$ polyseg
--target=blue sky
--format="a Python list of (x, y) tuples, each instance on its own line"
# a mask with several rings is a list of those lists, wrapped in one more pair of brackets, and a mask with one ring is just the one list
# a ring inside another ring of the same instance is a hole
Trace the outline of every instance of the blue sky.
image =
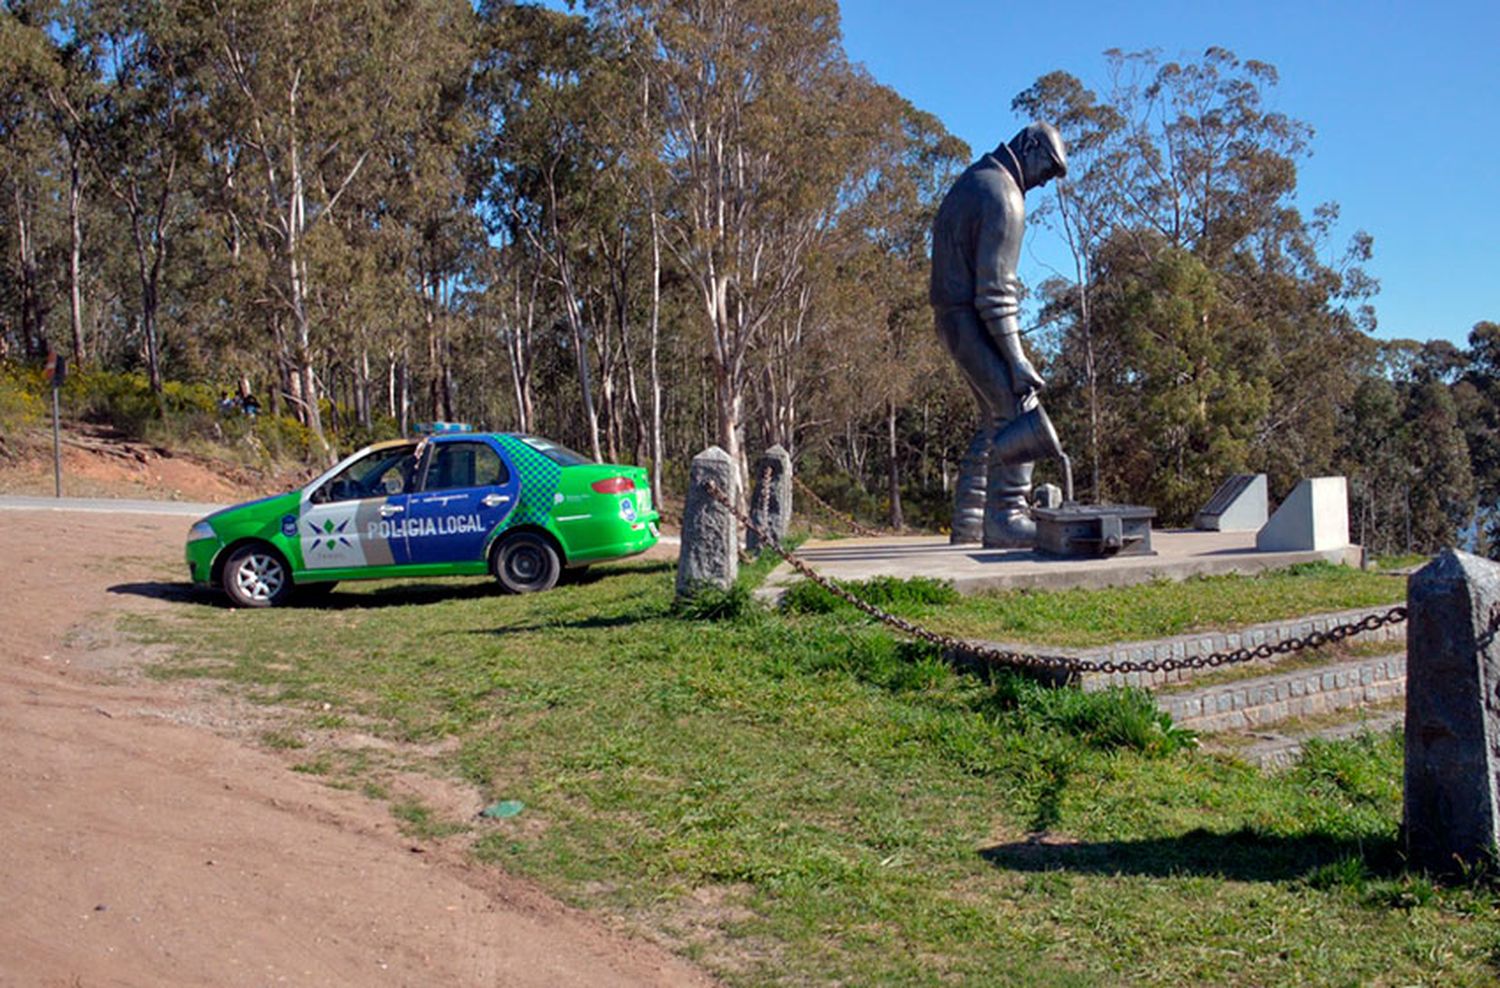
[[(1474, 322), (1500, 316), (1500, 2), (1368, 3), (1268, 0), (1258, 3), (1181, 2), (1037, 4), (1029, 15), (1022, 4), (992, 0), (841, 0), (846, 51), (881, 81), (938, 118), (979, 153), (1008, 138), (1026, 122), (1010, 111), (1011, 98), (1045, 72), (1063, 68), (1100, 92), (1106, 90), (1104, 50), (1159, 48), (1164, 56), (1195, 58), (1213, 44), (1277, 66), (1281, 82), (1270, 94), (1270, 106), (1313, 125), (1312, 157), (1301, 162), (1298, 201), (1305, 213), (1324, 200), (1340, 203), (1342, 220), (1332, 242), (1340, 252), (1354, 231), (1364, 228), (1374, 236), (1375, 257), (1368, 269), (1382, 284), (1375, 301), (1379, 338), (1446, 338), (1463, 345)], [(1021, 275), (1032, 286), (1065, 264), (1060, 240), (1044, 228), (1029, 228)]]

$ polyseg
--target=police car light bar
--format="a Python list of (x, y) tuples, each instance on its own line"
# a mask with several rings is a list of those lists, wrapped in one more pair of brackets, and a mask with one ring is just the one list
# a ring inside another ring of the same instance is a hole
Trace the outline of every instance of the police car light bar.
[(413, 430), (416, 435), (431, 435), (473, 432), (473, 427), (467, 423), (439, 421), (434, 422), (413, 423)]

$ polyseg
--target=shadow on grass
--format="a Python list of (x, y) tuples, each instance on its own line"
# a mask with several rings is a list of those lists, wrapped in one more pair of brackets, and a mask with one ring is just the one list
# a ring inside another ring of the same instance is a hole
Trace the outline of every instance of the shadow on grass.
[(138, 582), (118, 584), (106, 588), (110, 593), (139, 596), (176, 603), (186, 603), (204, 605), (211, 605), (219, 595), (197, 587), (192, 583), (164, 582)]
[[(440, 582), (405, 583), (346, 592), (342, 583), (334, 590), (294, 592), (290, 600), (281, 606), (285, 608), (317, 610), (370, 610), (390, 607), (505, 596), (498, 583), (486, 579), (466, 583)], [(185, 582), (154, 581), (116, 584), (108, 588), (108, 592), (181, 603), (227, 608), (231, 606), (227, 596), (216, 590)], [(605, 565), (564, 571), (559, 583), (560, 587), (591, 585), (611, 577), (629, 574), (653, 574), (676, 569), (673, 563), (649, 562), (637, 564)], [(575, 627), (604, 627), (633, 623), (637, 617), (598, 624), (584, 621), (576, 624), (539, 625), (528, 630), (551, 626)], [(351, 586), (358, 586), (361, 581), (349, 581)]]
[(603, 629), (628, 627), (649, 621), (660, 620), (670, 616), (669, 608), (663, 607), (654, 611), (591, 617), (577, 620), (551, 620), (483, 629), (470, 629), (446, 633), (499, 637), (532, 632), (543, 632), (567, 629), (576, 630)]
[(1154, 877), (1202, 876), (1241, 881), (1279, 882), (1302, 878), (1319, 867), (1350, 858), (1361, 858), (1373, 872), (1395, 874), (1401, 870), (1401, 856), (1395, 839), (1378, 835), (1362, 840), (1316, 833), (1294, 837), (1280, 837), (1244, 829), (1225, 834), (1197, 830), (1172, 838), (1086, 843), (1063, 842), (1041, 835), (1022, 841), (981, 849), (980, 856), (998, 869), (1025, 872), (1067, 871), (1097, 875), (1134, 875)]
[[(381, 587), (369, 592), (347, 593), (336, 590), (293, 595), (281, 608), (327, 611), (376, 609), (389, 607), (496, 596), (501, 596), (501, 591), (497, 584), (485, 582), (466, 585), (440, 584), (408, 584), (392, 587)], [(230, 609), (232, 605), (226, 594), (189, 583), (163, 582), (137, 582), (112, 585), (107, 592), (145, 597), (173, 602)]]

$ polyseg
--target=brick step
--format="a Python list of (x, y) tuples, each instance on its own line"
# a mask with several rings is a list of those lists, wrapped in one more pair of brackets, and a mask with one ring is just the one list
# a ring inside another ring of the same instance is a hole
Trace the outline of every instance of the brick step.
[(1299, 757), (1306, 741), (1310, 739), (1337, 740), (1347, 739), (1368, 732), (1378, 734), (1401, 727), (1404, 723), (1404, 710), (1378, 712), (1314, 731), (1300, 734), (1257, 733), (1252, 743), (1236, 752), (1239, 757), (1263, 769), (1277, 769), (1289, 766)]
[(1230, 682), (1201, 689), (1158, 695), (1156, 703), (1180, 725), (1201, 732), (1232, 731), (1254, 731), (1288, 719), (1316, 716), (1334, 711), (1370, 705), (1405, 695), (1406, 656), (1399, 652), (1380, 656), (1351, 659)]

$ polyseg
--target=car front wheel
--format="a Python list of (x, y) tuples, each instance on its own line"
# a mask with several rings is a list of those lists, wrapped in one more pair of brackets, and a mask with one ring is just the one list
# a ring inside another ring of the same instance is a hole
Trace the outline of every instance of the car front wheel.
[(518, 532), (504, 539), (495, 550), (493, 565), (494, 574), (504, 589), (511, 593), (529, 593), (550, 590), (558, 581), (562, 567), (557, 551), (548, 540), (533, 532)]
[(270, 607), (285, 603), (291, 594), (292, 582), (286, 563), (275, 551), (262, 544), (249, 544), (236, 549), (225, 562), (222, 573), (222, 586), (232, 602), (239, 607)]

